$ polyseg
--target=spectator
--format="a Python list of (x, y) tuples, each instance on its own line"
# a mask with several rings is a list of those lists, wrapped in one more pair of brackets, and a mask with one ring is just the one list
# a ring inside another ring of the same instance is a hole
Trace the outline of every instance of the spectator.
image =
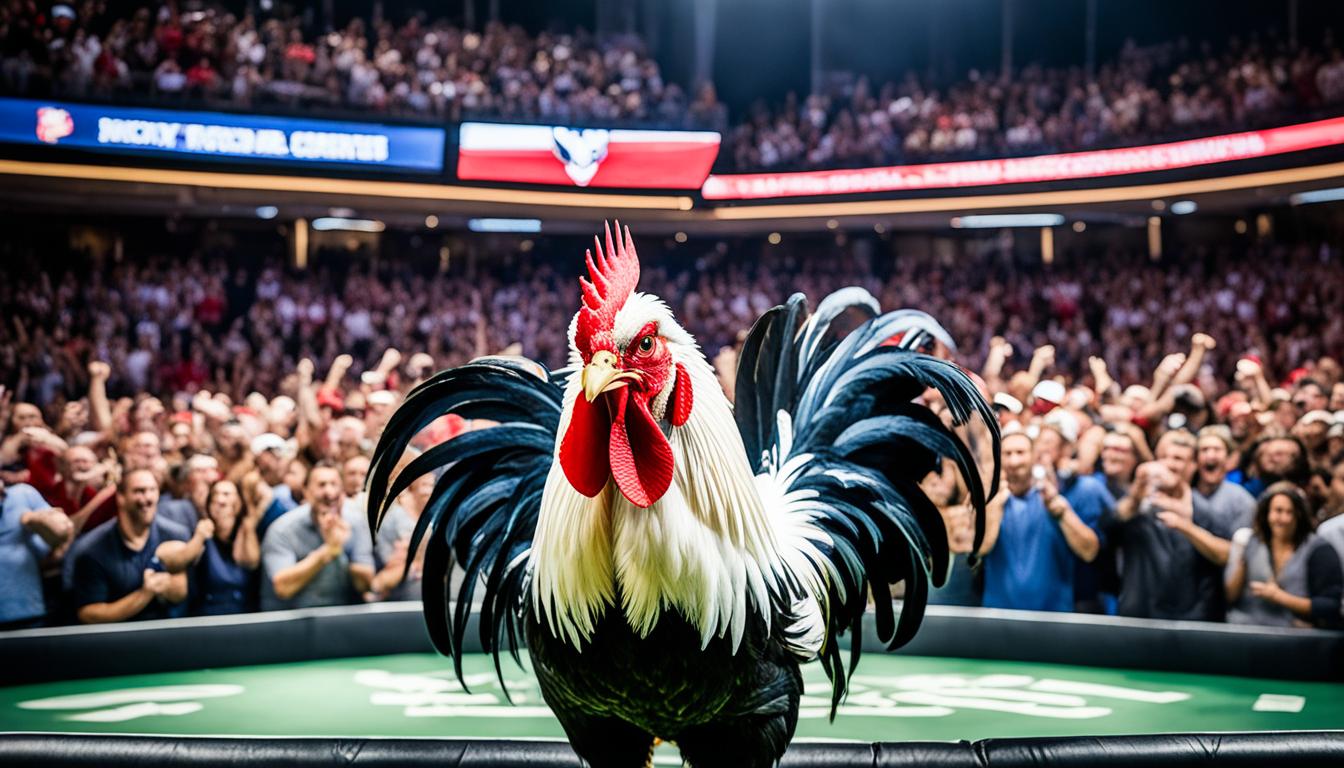
[(74, 536), (72, 523), (61, 510), (52, 508), (31, 485), (8, 486), (0, 479), (0, 574), (4, 574), (5, 586), (0, 592), (0, 631), (43, 626), (46, 622), (47, 610), (44, 601), (41, 562), (50, 552), (61, 550)]
[(1074, 561), (1075, 570), (1074, 589), (1075, 611), (1091, 613), (1105, 613), (1099, 589), (1098, 575), (1093, 565), (1098, 555), (1108, 545), (1098, 525), (1104, 516), (1113, 513), (1115, 500), (1103, 482), (1092, 476), (1079, 473), (1075, 445), (1078, 438), (1079, 423), (1077, 417), (1064, 408), (1056, 407), (1047, 414), (1039, 428), (1034, 447), (1036, 461), (1048, 476), (1051, 472), (1058, 478), (1060, 492), (1079, 518), (1091, 529), (1098, 539), (1098, 550), (1091, 558), (1080, 557)]
[[(282, 483), (283, 488), (273, 492), (273, 498), (258, 524), (258, 538), (264, 542), (266, 531), (273, 522), (302, 503), (304, 490), (310, 469), (303, 459), (295, 457), (288, 462)], [(287, 496), (292, 502), (283, 501)]]
[(1330, 470), (1330, 480), (1326, 488), (1322, 507), (1318, 511), (1316, 517), (1317, 521), (1322, 524), (1344, 514), (1344, 454), (1339, 454)]
[(211, 485), (207, 497), (206, 508), (213, 535), (205, 542), (203, 554), (197, 566), (193, 613), (200, 615), (217, 615), (252, 612), (258, 609), (260, 549), (256, 528), (262, 510), (244, 504), (236, 486), (227, 480), (220, 480)]
[(347, 498), (355, 498), (361, 494), (369, 470), (370, 462), (367, 456), (357, 454), (345, 460), (341, 467), (341, 478), (343, 491)]
[(261, 605), (264, 610), (357, 603), (369, 589), (374, 573), (374, 563), (367, 523), (361, 510), (346, 504), (342, 491), (340, 471), (334, 466), (318, 465), (309, 472), (305, 487), (306, 503), (280, 517), (269, 529), (262, 544), (263, 580)]
[(1299, 486), (1304, 486), (1309, 482), (1310, 466), (1306, 449), (1299, 438), (1288, 435), (1277, 434), (1267, 436), (1254, 443), (1247, 452), (1248, 465), (1244, 471), (1241, 483), (1253, 496), (1262, 493), (1268, 486), (1281, 481), (1287, 481)]
[[(260, 540), (271, 523), (280, 516), (298, 506), (293, 490), (286, 482), (293, 461), (292, 446), (276, 433), (268, 432), (252, 439), (250, 444), (251, 456), (251, 465), (243, 465), (235, 469), (235, 474), (243, 470), (241, 485), (244, 501), (249, 509), (256, 507), (261, 510), (261, 517), (258, 521), (258, 536)], [(299, 478), (296, 484), (301, 487), (304, 478)]]
[(1074, 607), (1074, 566), (1076, 559), (1087, 563), (1096, 557), (1099, 545), (1097, 534), (1087, 521), (1082, 520), (1059, 490), (1053, 469), (1033, 464), (1033, 442), (1026, 432), (1017, 431), (1004, 436), (1002, 447), (1003, 480), (1000, 494), (991, 504), (984, 543), (980, 551), (985, 561), (984, 607), (1061, 611), (1072, 611)]
[(156, 517), (160, 485), (153, 473), (143, 468), (125, 472), (118, 487), (118, 515), (89, 533), (74, 556), (72, 586), (73, 601), (78, 621), (85, 623), (101, 623), (166, 618), (179, 614), (174, 608), (187, 598), (188, 578), (184, 570), (172, 574), (159, 553), (165, 543), (177, 542), (187, 543), (194, 538), (191, 532), (175, 523)]
[[(159, 511), (165, 518), (189, 529), (194, 528), (198, 522), (205, 517), (205, 497), (211, 484), (219, 477), (218, 460), (210, 454), (195, 454), (180, 466), (180, 481), (176, 485), (181, 493), (180, 497), (170, 493), (162, 495), (159, 505)], [(155, 467), (166, 464), (161, 456), (155, 463)]]
[(1193, 493), (1190, 482), (1195, 470), (1196, 439), (1186, 431), (1172, 431), (1163, 435), (1157, 443), (1156, 460), (1140, 466), (1128, 494), (1117, 502), (1114, 513), (1102, 525), (1116, 541), (1122, 558), (1117, 612), (1122, 615), (1146, 618), (1217, 621), (1224, 615), (1220, 573), (1227, 559), (1231, 533)]
[(1290, 483), (1279, 482), (1267, 489), (1259, 499), (1253, 529), (1239, 530), (1229, 559), (1226, 587), (1229, 606), (1227, 618), (1229, 623), (1285, 626), (1323, 624), (1333, 627), (1339, 623), (1344, 581), (1339, 558), (1332, 546), (1314, 535), (1310, 507), (1301, 491)]
[(952, 555), (947, 582), (941, 587), (930, 587), (929, 604), (945, 605), (981, 606), (983, 601), (983, 581), (977, 569), (972, 569), (968, 557), (974, 546), (974, 522), (968, 494), (962, 484), (956, 469), (950, 461), (944, 461), (939, 471), (931, 472), (920, 485), (942, 514), (948, 535), (948, 546)]
[(1132, 484), (1139, 461), (1139, 443), (1130, 432), (1107, 424), (1102, 430), (1100, 454), (1100, 471), (1096, 476), (1104, 485), (1113, 498), (1122, 498), (1127, 494)]
[(1233, 444), (1230, 430), (1221, 425), (1209, 425), (1199, 431), (1197, 441), (1197, 481), (1194, 488), (1195, 498), (1203, 502), (1211, 514), (1220, 520), (1221, 529), (1235, 531), (1252, 525), (1256, 507), (1255, 498), (1239, 486), (1226, 480)]
[[(1329, 544), (1335, 552), (1342, 568), (1344, 568), (1344, 515), (1336, 515), (1325, 520), (1317, 529), (1317, 534), (1321, 540)], [(1344, 600), (1341, 600), (1340, 620), (1344, 622)], [(1328, 589), (1320, 588), (1315, 591), (1323, 593)], [(1324, 625), (1328, 625), (1328, 622), (1320, 622)], [(1309, 584), (1309, 594), (1311, 591), (1311, 584)], [(1318, 571), (1324, 569), (1318, 567)]]

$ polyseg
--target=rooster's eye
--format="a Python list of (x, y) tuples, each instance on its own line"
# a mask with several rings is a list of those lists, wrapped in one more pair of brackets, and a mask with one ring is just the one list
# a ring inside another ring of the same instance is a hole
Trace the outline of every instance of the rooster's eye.
[(652, 336), (645, 336), (640, 340), (639, 347), (640, 351), (644, 352), (648, 352), (652, 350), (654, 344)]

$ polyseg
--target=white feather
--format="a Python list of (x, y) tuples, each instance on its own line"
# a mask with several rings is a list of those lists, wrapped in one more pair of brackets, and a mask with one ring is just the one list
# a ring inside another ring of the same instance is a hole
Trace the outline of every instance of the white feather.
[[(610, 481), (597, 497), (589, 500), (570, 487), (557, 458), (547, 479), (530, 561), (533, 608), (558, 636), (578, 648), (592, 636), (596, 619), (613, 605), (618, 587), (626, 622), (641, 636), (651, 632), (664, 612), (676, 611), (698, 630), (703, 648), (715, 637), (728, 637), (734, 649), (740, 646), (750, 613), (756, 612), (770, 626), (772, 593), (792, 607), (784, 620), (795, 639), (789, 649), (803, 659), (815, 658), (826, 637), (826, 583), (837, 581), (833, 565), (822, 551), (832, 540), (814, 524), (819, 511), (815, 492), (787, 490), (811, 456), (792, 456), (792, 426), (785, 411), (778, 415), (778, 443), (768, 452), (765, 472), (753, 477), (731, 409), (711, 366), (659, 298), (635, 292), (617, 314), (612, 334), (618, 346), (627, 345), (648, 322), (656, 322), (672, 353), (674, 363), (682, 363), (691, 379), (694, 406), (685, 425), (673, 428), (663, 420), (673, 381), (654, 399), (654, 415), (665, 427), (674, 456), (674, 477), (669, 491), (649, 508), (634, 507)], [(558, 434), (564, 436), (579, 392), (578, 371), (582, 362), (572, 343), (575, 326), (571, 322), (571, 373)]]

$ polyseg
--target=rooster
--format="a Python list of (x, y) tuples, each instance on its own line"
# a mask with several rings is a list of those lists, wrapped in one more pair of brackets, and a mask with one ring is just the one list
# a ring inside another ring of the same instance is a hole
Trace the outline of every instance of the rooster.
[[(946, 577), (949, 555), (942, 517), (916, 483), (945, 458), (958, 465), (976, 510), (976, 550), (983, 535), (985, 491), (973, 451), (922, 402), (927, 389), (937, 390), (956, 426), (979, 416), (991, 438), (994, 480), (998, 478), (997, 422), (970, 377), (955, 364), (908, 349), (920, 339), (949, 339), (931, 318), (913, 310), (883, 314), (867, 291), (853, 287), (830, 295), (811, 315), (801, 294), (768, 312), (754, 325), (739, 356), (735, 408), (724, 394), (712, 367), (662, 299), (636, 291), (640, 267), (631, 235), (618, 226), (587, 255), (581, 306), (568, 327), (570, 368), (552, 374), (530, 361), (491, 357), (438, 373), (411, 392), (380, 438), (368, 480), (370, 525), (375, 531), (392, 499), (424, 473), (442, 472), (409, 544), (415, 553), (425, 541), (423, 603), (430, 638), (461, 674), (463, 639), (480, 589), (479, 636), (501, 676), (501, 652), (518, 660), (525, 644), (543, 694), (579, 756), (594, 767), (645, 765), (658, 738), (675, 743), (690, 766), (774, 766), (793, 737), (803, 685), (799, 664), (819, 660), (831, 681), (832, 718), (860, 655), (862, 618), (872, 596), (878, 637), (890, 650), (909, 641), (922, 620), (929, 585)], [(410, 439), (445, 412), (499, 423), (432, 447), (391, 476)], [(849, 309), (868, 319), (842, 338), (830, 326)], [(448, 585), (454, 561), (467, 575), (454, 597)], [(889, 596), (890, 584), (906, 585), (899, 614)], [(852, 631), (847, 664), (838, 640)]]

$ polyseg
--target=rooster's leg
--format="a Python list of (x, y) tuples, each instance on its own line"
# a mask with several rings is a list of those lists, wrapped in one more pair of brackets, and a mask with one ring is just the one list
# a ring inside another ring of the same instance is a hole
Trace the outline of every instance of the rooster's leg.
[(637, 727), (617, 718), (591, 716), (584, 714), (556, 711), (557, 715), (576, 753), (592, 768), (632, 768), (651, 765), (654, 742), (653, 736)]

